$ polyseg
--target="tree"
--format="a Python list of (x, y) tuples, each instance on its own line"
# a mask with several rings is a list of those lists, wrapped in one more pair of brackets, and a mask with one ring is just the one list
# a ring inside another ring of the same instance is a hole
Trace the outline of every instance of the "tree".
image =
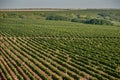
[(105, 25), (114, 25), (109, 21), (101, 19), (86, 19), (88, 20), (84, 21), (84, 23), (88, 24), (92, 24)]
[(60, 20), (67, 21), (68, 19), (68, 18), (63, 16), (57, 15), (50, 15), (46, 17), (46, 20)]

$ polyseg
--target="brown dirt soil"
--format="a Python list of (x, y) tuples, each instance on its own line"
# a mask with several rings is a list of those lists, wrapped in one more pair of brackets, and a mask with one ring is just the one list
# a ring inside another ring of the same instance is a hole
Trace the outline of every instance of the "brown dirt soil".
[(18, 80), (18, 79), (14, 72), (10, 69), (8, 65), (2, 57), (1, 56), (0, 60), (3, 64), (7, 70), (8, 72), (14, 80)]
[(0, 80), (7, 80), (4, 74), (0, 68)]
[(7, 53), (2, 50), (2, 52), (9, 60), (14, 66), (18, 71), (24, 78), (26, 80), (30, 80), (28, 76), (24, 73), (22, 69), (18, 66), (17, 65), (15, 62), (16, 61), (14, 61), (7, 55), (5, 54)]

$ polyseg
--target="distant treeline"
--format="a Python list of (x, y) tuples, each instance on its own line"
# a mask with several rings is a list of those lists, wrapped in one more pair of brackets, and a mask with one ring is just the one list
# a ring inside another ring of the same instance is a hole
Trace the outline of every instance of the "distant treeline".
[(83, 18), (85, 19), (78, 17), (80, 18), (72, 18), (72, 19), (69, 17), (62, 16), (58, 15), (50, 15), (46, 17), (46, 20), (54, 20), (67, 21), (76, 22), (81, 23), (90, 24), (103, 25), (112, 25), (114, 24), (109, 21), (104, 19), (100, 19), (94, 18), (93, 19), (87, 18)]

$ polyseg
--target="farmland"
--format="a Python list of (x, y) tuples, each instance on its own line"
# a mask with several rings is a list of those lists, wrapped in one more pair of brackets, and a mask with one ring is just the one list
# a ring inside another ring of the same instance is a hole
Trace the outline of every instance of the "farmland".
[[(0, 14), (0, 80), (119, 80), (120, 78), (120, 32), (119, 17), (118, 12), (119, 14), (120, 10), (116, 10), (112, 13), (110, 13), (114, 11), (108, 10), (87, 10), (80, 11), (77, 10), (73, 11), (41, 11), (43, 12), (37, 11), (39, 12), (29, 11), (24, 12), (20, 11), (19, 12), (11, 11), (1, 11)], [(76, 15), (78, 16), (78, 13), (81, 14), (80, 18), (77, 18), (77, 20), (81, 20), (81, 16), (82, 16), (82, 20), (90, 19), (93, 18), (102, 19), (112, 22), (114, 22), (113, 25), (108, 25), (88, 24), (81, 22), (75, 21), (77, 22), (71, 22), (72, 18), (76, 19)], [(56, 14), (63, 17), (59, 19), (55, 20), (46, 20), (46, 17), (51, 17), (51, 14)], [(108, 16), (102, 17), (98, 15), (96, 15), (100, 13), (104, 13), (106, 15), (110, 15)], [(66, 14), (67, 14), (67, 18), (63, 18)], [(108, 19), (109, 16), (109, 20)]]

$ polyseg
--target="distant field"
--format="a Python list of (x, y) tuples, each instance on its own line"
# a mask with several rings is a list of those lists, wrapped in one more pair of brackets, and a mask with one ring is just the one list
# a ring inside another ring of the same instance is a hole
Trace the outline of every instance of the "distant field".
[[(119, 18), (119, 14), (120, 10), (81, 10), (79, 11), (73, 10), (69, 11), (50, 11), (36, 12), (32, 11), (28, 12), (23, 12), (1, 11), (0, 14), (0, 80), (119, 80), (120, 78), (120, 35)], [(93, 18), (105, 20), (115, 23), (113, 25), (109, 25), (103, 24), (104, 25), (92, 24), (88, 24), (81, 22), (73, 22), (70, 20), (76, 19), (81, 21), (82, 20), (93, 19)], [(100, 17), (99, 13), (104, 13), (105, 15)], [(52, 14), (52, 20), (47, 20), (47, 19), (49, 15), (51, 19)], [(53, 15), (57, 15), (57, 21), (56, 19), (56, 16), (54, 17)], [(77, 18), (78, 14), (81, 14)]]

